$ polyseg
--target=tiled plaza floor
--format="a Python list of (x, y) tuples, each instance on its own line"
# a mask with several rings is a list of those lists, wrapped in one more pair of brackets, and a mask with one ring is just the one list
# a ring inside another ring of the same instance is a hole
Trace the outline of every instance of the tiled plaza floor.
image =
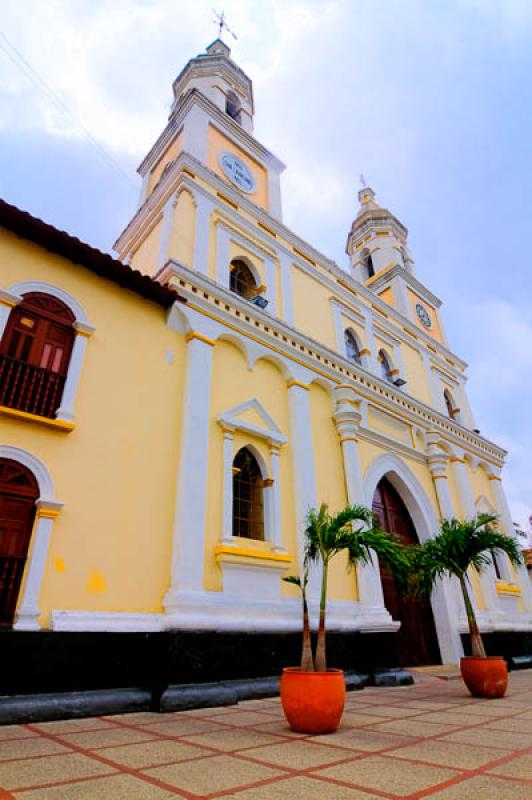
[(423, 675), (413, 688), (368, 689), (348, 694), (343, 724), (335, 735), (310, 737), (293, 734), (286, 726), (278, 699), (245, 702), (235, 706), (162, 715), (149, 713), (57, 722), (0, 727), (0, 800), (164, 800), (172, 798), (227, 798), (233, 800), (369, 800), (377, 798), (427, 798), (445, 800), (531, 800), (532, 796), (532, 670), (511, 674), (507, 698), (492, 701), (476, 700), (467, 695), (460, 680), (445, 681)]

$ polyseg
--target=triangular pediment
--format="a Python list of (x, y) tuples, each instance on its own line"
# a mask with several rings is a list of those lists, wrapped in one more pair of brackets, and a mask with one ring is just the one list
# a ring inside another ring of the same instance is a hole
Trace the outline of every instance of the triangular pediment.
[(255, 397), (229, 409), (217, 417), (218, 424), (228, 429), (242, 430), (265, 439), (279, 445), (283, 444), (288, 440), (279, 427), (261, 403)]

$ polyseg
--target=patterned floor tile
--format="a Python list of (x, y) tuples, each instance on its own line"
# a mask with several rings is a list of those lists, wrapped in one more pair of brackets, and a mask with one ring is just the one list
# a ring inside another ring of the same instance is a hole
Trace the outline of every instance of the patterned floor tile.
[(442, 790), (430, 795), (430, 800), (530, 800), (531, 794), (531, 785), (525, 785), (495, 777), (479, 776), (467, 781)]
[(316, 736), (311, 740), (284, 742), (280, 744), (257, 748), (246, 754), (255, 759), (266, 762), (275, 766), (298, 770), (302, 770), (335, 762), (350, 757), (350, 753), (346, 750), (331, 746), (327, 746), (316, 743)]
[(174, 793), (158, 787), (130, 775), (111, 775), (113, 776), (48, 788), (17, 792), (13, 796), (18, 800), (171, 800), (175, 800), (179, 796)]
[(0, 762), (12, 759), (18, 759), (48, 755), (56, 753), (63, 753), (70, 752), (69, 748), (56, 742), (39, 737), (32, 737), (21, 739), (13, 739), (2, 742), (0, 749)]
[(419, 764), (409, 764), (395, 759), (379, 756), (372, 756), (355, 760), (347, 764), (340, 765), (321, 770), (317, 774), (323, 777), (354, 784), (358, 787), (362, 787), (391, 793), (401, 797), (420, 791), (448, 780), (459, 774), (455, 770)]
[(410, 745), (391, 751), (389, 755), (398, 758), (418, 760), (442, 766), (447, 766), (462, 769), (472, 770), (503, 757), (507, 755), (507, 751), (493, 748), (480, 748), (468, 745), (439, 740), (433, 740)]
[(511, 750), (520, 750), (531, 745), (524, 737), (522, 733), (496, 730), (492, 730), (486, 727), (481, 728), (472, 728), (452, 733), (440, 738), (441, 740), (459, 742), (484, 746), (495, 747)]
[(197, 747), (192, 745), (165, 739), (150, 741), (109, 748), (99, 752), (107, 759), (118, 765), (123, 765), (130, 768), (141, 769), (166, 763), (178, 762), (211, 754), (203, 748)]
[(248, 762), (226, 755), (222, 755), (204, 759), (145, 770), (145, 774), (155, 777), (175, 787), (200, 796), (204, 796), (216, 792), (234, 790), (239, 787), (244, 787), (279, 776), (286, 774), (281, 770)]
[(113, 772), (113, 768), (82, 754), (74, 753), (64, 755), (44, 756), (28, 759), (0, 763), (0, 786), (6, 789), (18, 789), (55, 783), (62, 781), (101, 775)]
[(225, 796), (223, 800), (378, 800), (376, 795), (352, 788), (330, 783), (309, 777), (292, 777), (236, 794)]
[(248, 728), (241, 730), (226, 730), (207, 733), (186, 737), (186, 741), (199, 746), (203, 746), (214, 748), (226, 752), (241, 750), (245, 748), (254, 748), (264, 746), (270, 744), (283, 743), (287, 740), (278, 736), (261, 732), (253, 729)]
[[(492, 769), (489, 773), (505, 776), (526, 779), (532, 781), (532, 754), (528, 754), (518, 757), (517, 757), (506, 763)], [(530, 792), (532, 797), (532, 786)]]
[(154, 734), (149, 732), (125, 728), (118, 727), (116, 728), (83, 732), (72, 734), (60, 734), (60, 738), (66, 743), (70, 743), (79, 747), (89, 749), (94, 749), (117, 745), (131, 744), (142, 741), (146, 741), (154, 738)]

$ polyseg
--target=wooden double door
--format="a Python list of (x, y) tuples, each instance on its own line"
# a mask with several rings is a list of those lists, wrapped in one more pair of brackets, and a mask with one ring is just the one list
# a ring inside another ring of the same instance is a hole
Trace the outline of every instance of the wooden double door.
[[(385, 604), (393, 619), (401, 622), (401, 627), (397, 635), (400, 662), (402, 666), (416, 666), (441, 663), (441, 659), (431, 606), (429, 599), (407, 598), (399, 591), (389, 570), (381, 566), (381, 577)], [(387, 479), (383, 478), (378, 485), (373, 498), (373, 511), (377, 516), (382, 529), (396, 534), (407, 547), (419, 542), (414, 525), (407, 509), (397, 491)]]
[(35, 514), (35, 502), (39, 495), (37, 483), (31, 472), (17, 462), (9, 459), (0, 459), (0, 625), (5, 626), (11, 624), (13, 620), (28, 552)]

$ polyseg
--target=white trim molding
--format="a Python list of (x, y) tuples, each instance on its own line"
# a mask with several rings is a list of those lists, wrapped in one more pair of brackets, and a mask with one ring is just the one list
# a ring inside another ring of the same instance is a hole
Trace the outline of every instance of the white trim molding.
[(53, 481), (47, 468), (37, 457), (27, 451), (9, 445), (0, 445), (0, 458), (13, 460), (26, 467), (34, 476), (38, 485), (40, 495), (36, 502), (36, 512), (30, 544), (15, 615), (14, 630), (40, 630), (38, 619), (41, 613), (38, 604), (51, 535), (54, 521), (63, 507), (63, 503), (55, 499)]

